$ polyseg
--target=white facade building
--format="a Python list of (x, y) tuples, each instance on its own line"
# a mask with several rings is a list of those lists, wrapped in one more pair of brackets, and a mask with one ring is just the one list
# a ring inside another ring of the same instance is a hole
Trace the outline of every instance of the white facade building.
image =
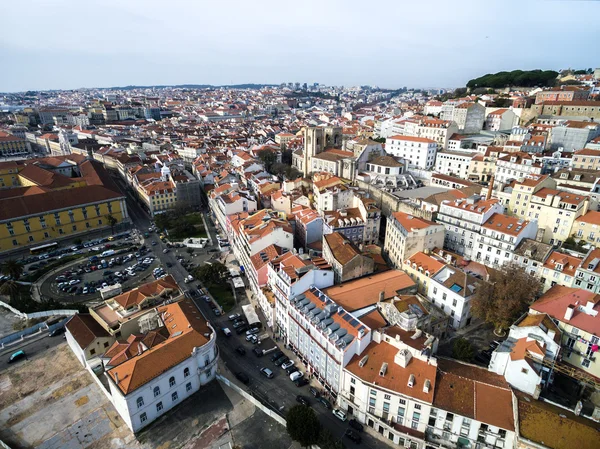
[(437, 145), (436, 141), (427, 138), (397, 135), (386, 139), (386, 145), (385, 149), (387, 153), (406, 160), (410, 168), (430, 169), (434, 166), (437, 149)]
[(495, 213), (504, 213), (504, 208), (500, 202), (496, 199), (482, 200), (480, 196), (475, 195), (466, 199), (461, 199), (454, 201), (443, 201), (440, 207), (436, 220), (444, 225), (446, 231), (444, 247), (467, 257), (472, 257), (478, 242), (481, 231), (481, 226)]
[(395, 327), (389, 327), (384, 333), (374, 332), (373, 341), (361, 355), (353, 358), (344, 371), (343, 384), (339, 401), (340, 407), (352, 417), (370, 427), (397, 446), (414, 449), (433, 449), (452, 447), (491, 448), (513, 448), (515, 443), (515, 431), (511, 391), (508, 383), (500, 376), (491, 374), (484, 369), (450, 360), (441, 359), (437, 360), (422, 349), (424, 345), (423, 337), (399, 334)]
[(436, 157), (435, 170), (438, 173), (458, 177), (462, 179), (468, 179), (470, 163), (475, 155), (476, 154), (463, 152), (438, 152)]
[(459, 329), (469, 325), (471, 321), (471, 316), (470, 303), (476, 291), (477, 285), (480, 280), (454, 267), (446, 266), (433, 276), (429, 285), (427, 297), (438, 307), (451, 317), (450, 325), (455, 329)]
[(497, 268), (514, 260), (515, 252), (518, 245), (525, 239), (535, 239), (537, 231), (537, 222), (533, 221), (532, 222), (509, 216), (499, 213), (494, 213), (482, 226), (480, 235), (477, 246), (473, 252), (475, 256), (474, 260), (489, 266)]

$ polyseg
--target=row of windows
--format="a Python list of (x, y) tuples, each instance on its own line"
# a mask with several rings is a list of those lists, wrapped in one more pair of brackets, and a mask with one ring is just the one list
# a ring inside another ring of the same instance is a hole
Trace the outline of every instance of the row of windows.
[[(144, 400), (143, 396), (139, 396), (136, 401), (138, 409), (144, 406)], [(171, 388), (175, 386), (176, 384), (175, 376), (171, 376), (169, 379), (169, 387)], [(160, 387), (156, 386), (153, 390), (154, 397), (158, 397), (161, 393), (160, 392)], [(186, 367), (183, 372), (184, 374), (184, 378), (190, 377), (190, 371), (188, 367)], [(186, 384), (186, 390), (189, 391), (191, 390), (191, 383)], [(175, 391), (174, 395), (178, 394)]]
[[(34, 236), (30, 235), (28, 237), (28, 242), (35, 242), (35, 240)], [(13, 246), (19, 246), (19, 242), (15, 239), (12, 240)], [(51, 238), (51, 237), (48, 232), (44, 232), (44, 239)], [(72, 227), (72, 231), (75, 232), (78, 230), (77, 225), (73, 225)], [(88, 222), (86, 222), (86, 229), (90, 229), (92, 225)], [(61, 227), (58, 231), (59, 231), (59, 235), (64, 235), (64, 231)], [(9, 233), (12, 237), (14, 235), (14, 231), (11, 229), (9, 229)], [(27, 225), (26, 228), (27, 232), (31, 232), (29, 227)], [(102, 220), (98, 220), (98, 225), (102, 225)]]
[[(140, 421), (142, 424), (146, 422), (148, 418), (147, 419), (147, 414), (148, 413), (144, 412), (140, 414)], [(161, 401), (156, 404), (156, 409), (157, 413), (160, 413), (163, 409), (163, 402)], [(176, 402), (179, 398), (178, 397), (178, 392), (174, 391), (171, 396), (172, 400), (172, 402)], [(190, 392), (192, 389), (192, 384), (187, 382), (186, 387), (186, 392)], [(143, 400), (142, 398), (138, 398), (138, 408), (139, 408), (144, 405), (143, 404)], [(140, 401), (141, 399), (141, 403), (140, 405)]]

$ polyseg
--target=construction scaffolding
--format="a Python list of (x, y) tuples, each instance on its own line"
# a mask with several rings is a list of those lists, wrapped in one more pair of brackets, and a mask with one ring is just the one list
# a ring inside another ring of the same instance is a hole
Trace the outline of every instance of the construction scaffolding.
[(555, 361), (541, 360), (527, 352), (525, 356), (534, 362), (550, 368), (551, 373), (554, 372), (558, 372), (596, 389), (600, 390), (600, 379), (586, 373), (580, 369), (563, 363)]

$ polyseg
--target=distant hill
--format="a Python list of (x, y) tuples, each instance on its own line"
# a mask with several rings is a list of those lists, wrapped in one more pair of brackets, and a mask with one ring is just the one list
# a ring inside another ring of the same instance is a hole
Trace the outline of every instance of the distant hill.
[(517, 70), (509, 72), (504, 71), (493, 74), (487, 74), (478, 78), (472, 79), (466, 84), (466, 88), (501, 88), (513, 86), (525, 87), (548, 86), (553, 86), (558, 75), (558, 72), (549, 70), (543, 71), (538, 69), (529, 71)]
[(104, 88), (99, 88), (97, 89), (114, 90), (123, 90), (144, 89), (155, 88), (159, 89), (166, 88), (201, 89), (214, 88), (219, 88), (223, 87), (226, 88), (249, 89), (257, 89), (265, 87), (275, 87), (279, 85), (273, 84), (257, 84), (249, 83), (247, 84), (223, 85), (195, 84), (167, 85), (158, 85), (140, 86), (136, 85), (108, 87)]

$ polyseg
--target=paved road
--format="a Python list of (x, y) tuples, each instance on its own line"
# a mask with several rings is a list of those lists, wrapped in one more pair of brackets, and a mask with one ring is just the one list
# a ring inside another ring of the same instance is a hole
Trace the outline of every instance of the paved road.
[[(276, 366), (271, 362), (269, 354), (259, 358), (250, 351), (256, 346), (245, 341), (245, 335), (238, 335), (234, 332), (232, 336), (228, 338), (222, 334), (221, 330), (224, 326), (232, 329), (230, 321), (225, 317), (215, 317), (210, 308), (203, 300), (197, 300), (196, 304), (218, 332), (218, 342), (221, 360), (232, 373), (242, 371), (246, 373), (250, 379), (249, 388), (236, 381), (235, 382), (242, 387), (267, 399), (275, 410), (283, 406), (283, 413), (296, 404), (296, 396), (300, 394), (309, 398), (323, 426), (329, 430), (335, 438), (343, 438), (346, 447), (359, 447), (343, 436), (348, 424), (341, 421), (334, 416), (331, 411), (326, 409), (312, 397), (308, 390), (308, 386), (298, 388), (289, 378), (284, 370)], [(373, 448), (389, 448), (389, 446), (365, 433), (361, 434), (363, 438), (360, 447)], [(261, 367), (269, 367), (276, 376), (272, 379), (268, 379), (259, 372)], [(259, 345), (264, 349), (271, 348), (276, 344), (269, 338)], [(235, 350), (241, 344), (246, 350), (246, 356), (240, 356)], [(239, 304), (234, 311), (241, 314), (241, 308)], [(302, 366), (300, 362), (296, 360), (297, 366)]]
[[(47, 331), (41, 335), (45, 335), (41, 338), (38, 338), (38, 336), (32, 337), (23, 341), (23, 343), (16, 345), (11, 345), (9, 349), (7, 348), (0, 350), (0, 371), (1, 371), (12, 365), (8, 364), (7, 362), (11, 354), (21, 349), (24, 350), (28, 357), (32, 357), (60, 344), (65, 341), (62, 335), (54, 337), (48, 337)], [(14, 363), (18, 364), (23, 362), (22, 360)]]

